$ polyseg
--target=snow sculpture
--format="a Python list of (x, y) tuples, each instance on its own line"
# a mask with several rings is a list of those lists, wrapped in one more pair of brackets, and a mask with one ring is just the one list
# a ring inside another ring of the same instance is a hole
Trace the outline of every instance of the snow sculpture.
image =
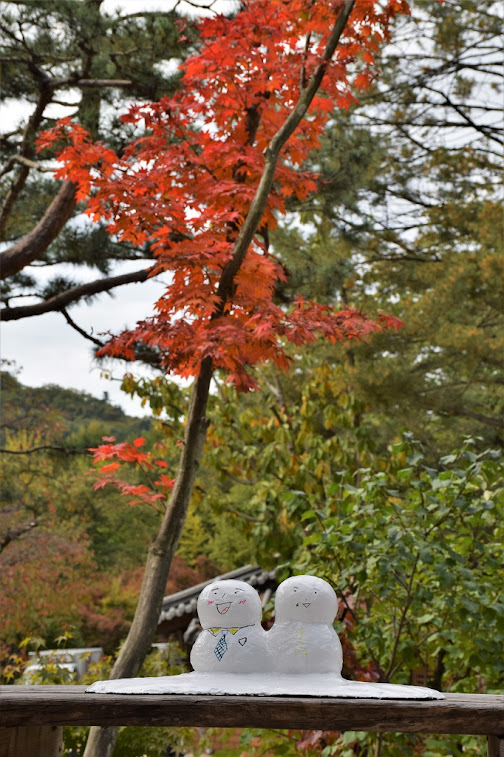
[(276, 593), (275, 608), (275, 624), (268, 634), (268, 644), (275, 670), (282, 673), (329, 673), (340, 676), (342, 667), (342, 650), (340, 641), (333, 627), (338, 607), (336, 594), (328, 582), (314, 576), (304, 575), (289, 578), (279, 585)]
[(87, 691), (95, 693), (140, 694), (298, 696), (329, 697), (359, 699), (443, 699), (445, 695), (425, 687), (345, 680), (341, 675), (342, 663), (341, 644), (332, 624), (337, 612), (337, 598), (332, 588), (325, 580), (312, 576), (304, 575), (289, 578), (279, 586), (276, 593), (274, 626), (268, 633), (261, 628), (261, 602), (258, 594), (249, 584), (236, 580), (219, 580), (205, 587), (199, 597), (197, 608), (202, 630), (191, 652), (192, 673), (154, 678), (123, 679), (96, 682)]
[(240, 673), (263, 672), (271, 669), (269, 654), (266, 643), (266, 633), (261, 626), (262, 607), (260, 598), (256, 590), (247, 583), (236, 580), (221, 580), (213, 583), (204, 588), (198, 599), (197, 611), (203, 630), (195, 643), (191, 652), (191, 663), (195, 671), (203, 673), (212, 672)]

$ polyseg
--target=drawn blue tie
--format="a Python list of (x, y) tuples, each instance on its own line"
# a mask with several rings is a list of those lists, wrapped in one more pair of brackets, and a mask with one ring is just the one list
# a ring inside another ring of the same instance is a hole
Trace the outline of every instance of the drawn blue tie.
[(218, 660), (221, 661), (228, 648), (226, 639), (227, 631), (222, 631), (222, 634), (219, 640), (214, 649), (214, 653)]

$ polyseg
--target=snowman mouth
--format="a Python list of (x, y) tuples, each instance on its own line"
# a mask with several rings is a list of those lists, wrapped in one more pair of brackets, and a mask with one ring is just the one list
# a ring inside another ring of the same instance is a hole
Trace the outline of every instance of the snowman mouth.
[(226, 602), (228, 603), (222, 603), (216, 604), (216, 608), (219, 614), (224, 614), (229, 610), (232, 603), (230, 602)]
[(306, 608), (308, 608), (311, 604), (309, 601), (308, 603), (296, 603), (296, 607), (300, 607), (298, 606), (301, 604)]

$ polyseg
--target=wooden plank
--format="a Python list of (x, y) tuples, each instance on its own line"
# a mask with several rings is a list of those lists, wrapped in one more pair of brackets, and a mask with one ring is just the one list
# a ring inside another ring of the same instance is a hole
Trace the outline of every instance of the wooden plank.
[(58, 726), (35, 726), (8, 728), (0, 728), (0, 757), (60, 757), (63, 747), (63, 735), (62, 728)]
[(383, 732), (413, 732), (500, 735), (504, 734), (504, 695), (478, 695), (448, 694), (444, 700), (426, 701), (396, 700), (363, 700), (293, 697), (136, 695), (88, 694), (83, 686), (0, 686), (0, 726), (43, 725), (144, 725), (248, 727), (378, 731)]
[(504, 734), (502, 737), (490, 735), (487, 740), (488, 746), (487, 753), (487, 757), (504, 757)]

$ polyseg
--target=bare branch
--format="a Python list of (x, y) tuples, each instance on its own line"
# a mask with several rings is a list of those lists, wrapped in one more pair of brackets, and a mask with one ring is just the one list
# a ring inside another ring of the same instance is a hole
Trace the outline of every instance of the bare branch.
[(90, 341), (98, 347), (104, 347), (104, 342), (103, 342), (85, 331), (75, 323), (68, 313), (66, 309), (62, 308), (61, 312), (68, 324), (82, 336)]
[[(150, 366), (160, 370), (162, 369), (160, 353), (149, 347), (141, 343), (139, 343), (134, 346), (135, 360), (142, 362)], [(103, 347), (105, 343), (94, 337), (76, 324), (74, 320), (70, 316), (64, 307), (61, 311), (68, 324), (82, 336), (90, 341), (99, 348)]]
[(407, 614), (412, 601), (413, 593), (413, 583), (419, 560), (419, 554), (417, 554), (412, 567), (407, 587), (407, 595), (405, 599), (398, 626), (395, 632), (394, 642), (389, 664), (385, 673), (385, 681), (391, 680), (390, 679), (393, 669), (401, 635), (406, 619)]
[[(498, 144), (502, 144), (503, 140), (496, 136), (499, 132), (499, 130), (490, 125), (474, 123), (474, 121), (459, 104), (455, 102), (445, 93), (440, 91), (435, 88), (424, 85), (426, 89), (442, 97), (446, 103), (450, 107), (463, 118), (467, 125), (490, 139), (495, 140)], [(463, 126), (455, 121), (455, 125)]]
[(208, 3), (198, 3), (191, 0), (178, 0), (173, 10), (175, 10), (182, 3), (184, 3), (199, 10), (213, 10), (213, 6), (215, 5), (216, 0), (212, 0)]
[[(249, 522), (256, 523), (263, 523), (265, 520), (265, 518), (254, 517), (247, 514), (239, 511), (231, 507), (225, 507), (225, 511), (230, 513), (236, 516)], [(243, 482), (249, 485), (253, 485), (253, 482)]]
[(25, 455), (40, 451), (54, 451), (66, 454), (88, 454), (88, 449), (73, 449), (58, 445), (42, 445), (25, 449), (16, 450), (0, 448), (0, 454)]
[[(240, 478), (225, 468), (219, 467), (218, 469), (219, 473), (222, 473), (235, 482), (242, 485), (251, 486), (255, 486), (257, 481)], [(242, 513), (235, 511), (230, 508), (227, 508), (229, 512), (233, 512), (241, 517), (242, 517)], [(243, 513), (243, 517), (248, 518), (252, 517), (244, 514)]]

